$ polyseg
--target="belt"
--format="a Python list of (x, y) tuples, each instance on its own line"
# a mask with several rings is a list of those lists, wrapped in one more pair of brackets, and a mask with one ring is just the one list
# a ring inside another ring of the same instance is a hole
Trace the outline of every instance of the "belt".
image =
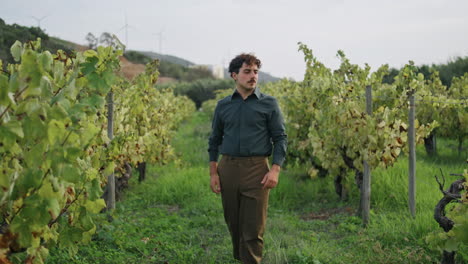
[(223, 154), (223, 157), (229, 160), (259, 160), (264, 159), (269, 157), (267, 156), (235, 156), (227, 155)]

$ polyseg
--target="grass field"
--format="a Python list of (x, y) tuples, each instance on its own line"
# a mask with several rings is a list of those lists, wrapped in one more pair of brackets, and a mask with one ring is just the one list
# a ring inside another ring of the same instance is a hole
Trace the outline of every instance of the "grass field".
[[(439, 140), (439, 157), (428, 158), (421, 147), (417, 152), (417, 217), (411, 219), (407, 204), (407, 161), (402, 157), (395, 166), (387, 170), (378, 169), (372, 172), (371, 221), (367, 228), (361, 227), (361, 221), (355, 214), (359, 198), (356, 186), (352, 187), (350, 198), (346, 202), (338, 200), (331, 178), (311, 179), (305, 176), (305, 168), (286, 168), (282, 171), (278, 187), (271, 192), (268, 223), (265, 238), (265, 263), (438, 263), (440, 252), (430, 249), (424, 238), (427, 234), (439, 228), (432, 216), (434, 208), (441, 195), (433, 175), (440, 174), (439, 167), (445, 174), (462, 172), (466, 167), (466, 150), (460, 158), (449, 140)], [(223, 218), (220, 198), (209, 190), (207, 139), (210, 131), (209, 118), (202, 113), (196, 113), (194, 117), (183, 125), (177, 135), (174, 145), (180, 156), (180, 161), (161, 167), (150, 167), (146, 181), (140, 184), (133, 179), (122, 201), (118, 203), (111, 222), (106, 215), (100, 216), (98, 230), (90, 244), (81, 247), (77, 255), (70, 257), (65, 250), (52, 249), (47, 263), (224, 263), (236, 263), (231, 257), (230, 239)], [(468, 262), (468, 253), (460, 253), (456, 258), (459, 263)], [(447, 180), (456, 180), (454, 176)], [(468, 252), (468, 247), (461, 250)]]

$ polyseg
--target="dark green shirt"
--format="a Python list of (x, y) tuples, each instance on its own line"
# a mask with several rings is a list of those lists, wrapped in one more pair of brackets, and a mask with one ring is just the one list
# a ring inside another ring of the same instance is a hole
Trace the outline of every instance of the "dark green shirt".
[(244, 100), (237, 90), (231, 95), (226, 97), (218, 102), (214, 114), (212, 125), (212, 131), (209, 141), (209, 146), (208, 150), (211, 161), (217, 161), (219, 154), (223, 154), (233, 156), (269, 156), (273, 153), (273, 163), (282, 166), (286, 153), (287, 137), (283, 118), (279, 107), (277, 101), (274, 97), (261, 93), (258, 86), (254, 92)]

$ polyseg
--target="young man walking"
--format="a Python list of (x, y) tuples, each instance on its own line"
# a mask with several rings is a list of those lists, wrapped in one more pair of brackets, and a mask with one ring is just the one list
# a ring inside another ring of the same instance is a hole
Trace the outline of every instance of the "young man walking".
[[(261, 93), (257, 86), (258, 72), (261, 66), (261, 61), (251, 54), (240, 54), (230, 62), (229, 71), (236, 84), (236, 90), (230, 95), (219, 101), (216, 107), (212, 123), (212, 132), (209, 139), (210, 175), (210, 188), (215, 193), (221, 193), (225, 220), (232, 238), (234, 257), (244, 263), (260, 263), (262, 258), (263, 244), (263, 237), (266, 221), (269, 190), (277, 185), (280, 169), (285, 159), (287, 142), (283, 118), (277, 102), (274, 97)], [(268, 163), (268, 158), (272, 153), (273, 159), (271, 169)], [(218, 155), (222, 153), (222, 157), (218, 164)]]

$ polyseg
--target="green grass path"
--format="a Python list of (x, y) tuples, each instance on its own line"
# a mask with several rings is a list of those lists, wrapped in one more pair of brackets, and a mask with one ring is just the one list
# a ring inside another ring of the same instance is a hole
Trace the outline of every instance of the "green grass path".
[[(407, 162), (403, 159), (388, 171), (379, 170), (373, 171), (371, 224), (366, 228), (361, 227), (361, 220), (353, 215), (358, 202), (357, 191), (352, 183), (352, 195), (347, 202), (339, 201), (333, 190), (331, 179), (308, 179), (301, 168), (285, 169), (281, 173), (279, 186), (271, 192), (268, 223), (265, 239), (265, 263), (436, 263), (440, 253), (430, 249), (424, 240), (426, 234), (438, 228), (432, 217), (433, 208), (440, 196), (433, 176), (439, 167), (449, 170), (463, 170), (463, 159), (448, 153), (449, 158), (438, 160), (418, 159), (417, 202), (417, 219), (410, 219), (407, 207)], [(193, 118), (183, 124), (176, 136), (174, 146), (180, 161), (164, 166), (150, 166), (146, 182), (140, 184), (133, 178), (123, 200), (118, 203), (110, 223), (103, 214), (98, 221), (98, 229), (93, 241), (81, 247), (77, 255), (70, 257), (64, 250), (52, 249), (47, 263), (186, 263), (236, 263), (231, 257), (230, 239), (223, 219), (220, 197), (209, 191), (209, 182), (207, 156), (207, 139), (210, 131), (209, 118), (199, 111)], [(418, 155), (425, 155), (420, 149)]]

